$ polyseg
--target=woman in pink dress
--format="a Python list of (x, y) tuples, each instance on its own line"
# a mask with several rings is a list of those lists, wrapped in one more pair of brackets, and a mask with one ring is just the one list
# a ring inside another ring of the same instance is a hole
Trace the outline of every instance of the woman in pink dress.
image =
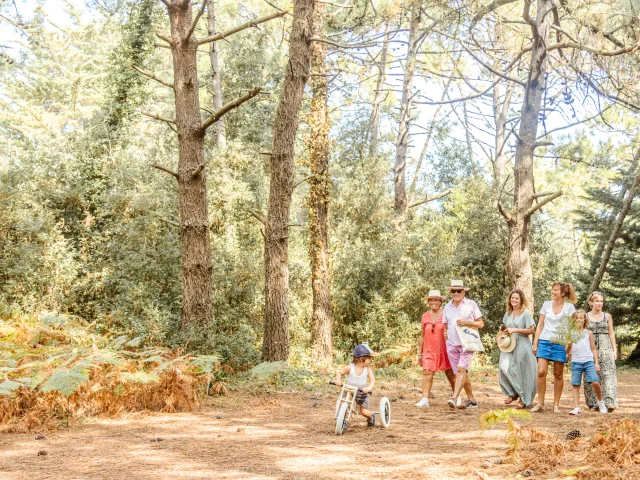
[(442, 323), (443, 303), (446, 298), (440, 295), (440, 290), (430, 290), (427, 299), (430, 310), (423, 314), (421, 322), (421, 333), (418, 343), (418, 359), (423, 368), (422, 389), (422, 399), (414, 405), (423, 408), (429, 407), (429, 397), (432, 386), (434, 373), (443, 370), (453, 390), (455, 383), (455, 378), (448, 356), (445, 341), (445, 324)]

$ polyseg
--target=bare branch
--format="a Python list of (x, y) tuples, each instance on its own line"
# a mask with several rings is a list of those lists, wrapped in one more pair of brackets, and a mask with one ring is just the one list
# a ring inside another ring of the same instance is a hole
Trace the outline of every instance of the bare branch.
[(504, 217), (507, 222), (511, 222), (512, 221), (512, 217), (511, 214), (510, 214), (503, 209), (501, 202), (498, 201), (497, 206), (499, 213)]
[(475, 24), (479, 21), (486, 15), (492, 12), (501, 6), (508, 4), (513, 3), (518, 0), (495, 0), (487, 5), (481, 8), (478, 13), (474, 16), (470, 25), (469, 30), (473, 30)]
[(294, 184), (293, 189), (294, 189), (303, 183), (304, 183), (316, 177), (314, 176), (316, 175), (311, 175), (309, 176), (304, 178)]
[(587, 83), (592, 88), (600, 95), (620, 103), (637, 112), (640, 111), (640, 106), (639, 106), (617, 96), (606, 92), (597, 85), (586, 75), (581, 71), (575, 68), (574, 67), (574, 71), (584, 79)]
[(193, 173), (192, 176), (193, 179), (197, 178), (204, 169), (204, 164), (200, 164)]
[(150, 118), (161, 121), (171, 124), (175, 124), (175, 120), (174, 120), (164, 117), (146, 112), (139, 112), (143, 115)]
[(580, 124), (585, 123), (601, 115), (611, 108), (613, 104), (609, 104), (606, 108), (594, 115), (583, 120), (577, 121), (551, 130), (543, 134), (538, 138), (543, 138), (550, 135), (555, 132), (569, 128)]
[(214, 113), (209, 117), (201, 124), (201, 128), (205, 130), (220, 119), (224, 115), (230, 111), (240, 106), (240, 105), (254, 97), (260, 93), (260, 88), (255, 88), (243, 96), (239, 97), (223, 106), (221, 109)]
[(441, 105), (462, 102), (480, 97), (484, 95), (496, 85), (500, 81), (498, 80), (491, 84), (484, 90), (476, 94), (469, 95), (469, 96), (450, 100), (440, 101), (417, 101), (412, 103), (416, 104), (435, 105)]
[(427, 203), (432, 201), (446, 196), (452, 193), (452, 189), (448, 189), (444, 191), (431, 197), (426, 197), (425, 199), (409, 204), (407, 208), (409, 209), (425, 203)]
[(532, 215), (546, 204), (561, 196), (564, 193), (560, 191), (553, 194), (548, 198), (537, 203), (530, 208), (524, 215), (525, 218), (529, 217)]
[(544, 192), (542, 192), (534, 194), (533, 198), (535, 199), (540, 198), (544, 196), (552, 195), (558, 192), (546, 191)]
[(526, 86), (525, 82), (522, 81), (513, 77), (511, 77), (502, 72), (498, 71), (491, 66), (480, 59), (467, 47), (463, 46), (463, 47), (467, 52), (470, 55), (479, 63), (491, 72), (498, 76), (503, 78), (507, 80), (518, 84), (522, 86)]
[(198, 21), (199, 21), (203, 14), (207, 3), (207, 0), (203, 0), (202, 3), (201, 7), (192, 23), (192, 24), (186, 36), (185, 41), (186, 42), (188, 42), (193, 34), (197, 26)]
[(145, 70), (135, 65), (132, 65), (132, 68), (142, 74), (168, 87), (173, 89), (174, 88), (173, 84), (163, 80), (156, 76), (152, 73)]
[(266, 218), (260, 213), (252, 210), (248, 210), (248, 213), (255, 218), (264, 225), (266, 225)]
[(161, 32), (156, 32), (156, 36), (169, 44), (173, 43), (172, 42), (171, 38), (165, 35), (160, 33)]
[(158, 164), (151, 164), (152, 167), (165, 172), (173, 176), (177, 179), (179, 178), (179, 174), (176, 172), (168, 168)]
[(217, 41), (248, 28), (257, 26), (257, 25), (271, 20), (277, 18), (281, 17), (289, 13), (288, 10), (286, 10), (268, 16), (262, 17), (256, 20), (248, 22), (225, 32), (222, 32), (212, 36), (206, 37), (202, 39), (198, 40), (197, 44), (200, 45), (208, 43)]
[(319, 42), (334, 46), (338, 48), (348, 49), (355, 48), (361, 48), (370, 47), (378, 45), (378, 43), (374, 42), (354, 44), (342, 44), (325, 38), (313, 37), (308, 40), (318, 42)]
[(157, 216), (158, 219), (168, 224), (176, 227), (180, 227), (180, 225), (179, 223), (172, 220), (167, 219), (161, 216)]
[(588, 52), (596, 55), (603, 56), (616, 56), (636, 51), (640, 48), (640, 42), (635, 45), (629, 46), (615, 50), (602, 50), (578, 43), (572, 42), (563, 42), (561, 43), (557, 43), (553, 45), (548, 46), (545, 50), (549, 51), (566, 48), (572, 48)]
[(554, 142), (550, 141), (538, 141), (540, 142), (535, 142), (534, 147), (534, 149), (539, 147), (548, 146), (553, 146), (554, 144)]
[(165, 4), (166, 7), (169, 8), (171, 7), (171, 4), (169, 0), (161, 0), (163, 4)]

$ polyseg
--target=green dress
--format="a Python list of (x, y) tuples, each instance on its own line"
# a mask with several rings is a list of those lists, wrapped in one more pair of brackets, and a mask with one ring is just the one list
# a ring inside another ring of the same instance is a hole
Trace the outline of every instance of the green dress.
[[(532, 350), (532, 346), (529, 336), (516, 333), (514, 336), (517, 344), (511, 353), (501, 352), (499, 364), (499, 381), (502, 391), (506, 396), (519, 397), (524, 405), (528, 406), (532, 404), (537, 391), (537, 362)], [(504, 313), (503, 323), (509, 328), (525, 329), (535, 325), (532, 313), (526, 310), (514, 319), (511, 313)]]

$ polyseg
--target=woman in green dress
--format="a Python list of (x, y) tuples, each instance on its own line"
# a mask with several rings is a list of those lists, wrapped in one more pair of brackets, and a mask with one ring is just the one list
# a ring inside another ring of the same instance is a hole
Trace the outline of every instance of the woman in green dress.
[(531, 405), (537, 392), (537, 366), (536, 359), (533, 353), (530, 337), (534, 332), (535, 322), (531, 313), (527, 308), (527, 301), (523, 291), (516, 289), (510, 293), (506, 303), (507, 310), (503, 318), (503, 325), (497, 341), (501, 351), (499, 365), (499, 382), (502, 390), (506, 397), (504, 403), (508, 405), (516, 401), (515, 408), (524, 408)]

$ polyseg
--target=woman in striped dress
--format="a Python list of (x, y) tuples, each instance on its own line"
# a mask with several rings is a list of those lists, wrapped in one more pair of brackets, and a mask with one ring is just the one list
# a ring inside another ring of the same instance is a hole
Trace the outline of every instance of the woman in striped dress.
[[(616, 368), (617, 350), (612, 318), (610, 314), (603, 311), (604, 295), (596, 291), (591, 294), (588, 301), (591, 308), (587, 315), (588, 323), (587, 327), (593, 334), (597, 350), (600, 367), (599, 377), (602, 388), (603, 398), (608, 411), (612, 411), (618, 407), (617, 380)], [(598, 410), (596, 395), (591, 385), (584, 381), (584, 388), (585, 398), (589, 408)]]

